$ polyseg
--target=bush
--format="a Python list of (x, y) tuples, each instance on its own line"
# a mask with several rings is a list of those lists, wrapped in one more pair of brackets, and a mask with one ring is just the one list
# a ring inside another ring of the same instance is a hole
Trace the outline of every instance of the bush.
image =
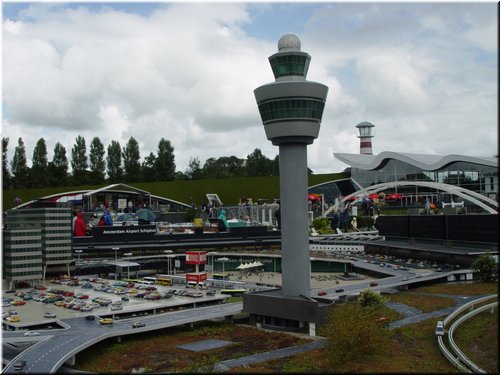
[(317, 232), (331, 230), (331, 226), (330, 221), (328, 218), (324, 217), (321, 217), (314, 219), (312, 225)]
[(374, 221), (373, 217), (369, 216), (357, 216), (356, 219), (357, 223), (357, 227), (360, 229), (371, 229), (374, 225)]
[(325, 336), (328, 337), (328, 343), (326, 348), (327, 354), (331, 361), (331, 365), (333, 366), (350, 361), (354, 361), (367, 355), (383, 352), (386, 348), (389, 342), (389, 331), (377, 321), (380, 317), (381, 313), (381, 308), (366, 308), (357, 303), (347, 303), (334, 307), (330, 312), (329, 319), (324, 331)]

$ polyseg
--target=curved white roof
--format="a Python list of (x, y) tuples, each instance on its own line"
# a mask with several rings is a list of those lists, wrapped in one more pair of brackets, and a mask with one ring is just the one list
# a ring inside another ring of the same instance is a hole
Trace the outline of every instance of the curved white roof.
[(477, 164), (485, 166), (498, 168), (498, 158), (494, 157), (484, 157), (460, 155), (455, 154), (447, 155), (437, 155), (391, 152), (393, 151), (386, 151), (377, 155), (357, 154), (334, 153), (334, 156), (339, 160), (355, 168), (366, 170), (375, 170), (382, 166), (384, 162), (390, 159), (398, 160), (409, 164), (424, 170), (429, 171), (438, 170), (451, 163), (458, 162), (465, 162)]

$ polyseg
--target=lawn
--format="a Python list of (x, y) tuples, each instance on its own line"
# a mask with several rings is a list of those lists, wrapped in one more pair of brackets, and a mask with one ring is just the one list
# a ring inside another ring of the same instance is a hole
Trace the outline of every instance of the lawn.
[[(261, 330), (254, 327), (236, 324), (209, 322), (195, 324), (194, 330), (185, 326), (131, 336), (123, 336), (120, 343), (116, 339), (108, 339), (93, 346), (78, 354), (75, 368), (79, 370), (100, 373), (128, 373), (142, 369), (146, 372), (182, 372), (209, 371), (220, 361), (307, 343), (311, 340), (291, 335)], [(232, 341), (232, 345), (201, 352), (194, 352), (176, 347), (180, 345), (202, 341), (209, 339)]]
[(389, 298), (390, 302), (395, 302), (400, 303), (417, 308), (424, 313), (442, 309), (449, 307), (454, 306), (455, 302), (450, 298), (428, 295), (419, 294), (410, 292), (403, 292), (396, 294), (392, 295), (391, 294)]
[[(195, 325), (193, 330), (183, 327), (178, 327), (147, 334), (123, 337), (121, 344), (111, 339), (96, 345), (77, 355), (76, 369), (84, 371), (118, 373), (142, 369), (146, 372), (189, 372), (202, 371), (211, 372), (215, 364), (224, 360), (306, 343), (307, 339), (288, 334), (262, 330), (241, 324), (206, 322)], [(456, 369), (446, 360), (439, 349), (434, 331), (437, 318), (430, 319), (391, 330), (389, 347), (381, 349), (377, 352), (332, 368), (326, 350), (316, 350), (280, 359), (260, 363), (241, 368), (230, 369), (228, 373), (435, 373), (456, 373)], [(461, 325), (456, 332), (455, 339), (462, 350), (488, 372), (498, 373), (498, 313), (492, 314), (487, 312)], [(433, 286), (419, 288), (412, 291), (426, 293), (472, 295), (496, 293), (497, 287), (495, 283), (462, 283), (458, 284), (437, 284)], [(406, 292), (390, 295), (391, 301), (408, 304), (424, 311), (433, 311), (449, 306), (451, 299), (439, 296), (427, 296)], [(201, 341), (207, 339), (219, 339), (233, 342), (231, 346), (202, 352), (192, 352), (176, 348), (177, 345)], [(384, 307), (384, 312), (392, 321), (402, 318), (398, 314)], [(321, 326), (316, 332), (321, 333)]]

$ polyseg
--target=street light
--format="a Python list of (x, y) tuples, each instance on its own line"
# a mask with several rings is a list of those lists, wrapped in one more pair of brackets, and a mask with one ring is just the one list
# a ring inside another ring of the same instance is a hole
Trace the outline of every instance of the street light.
[(117, 280), (117, 264), (116, 264), (118, 259), (117, 258), (117, 251), (121, 249), (117, 247), (113, 247), (112, 250), (114, 250), (115, 254), (115, 273), (114, 271), (115, 276), (115, 280)]
[(79, 266), (80, 264), (80, 254), (84, 251), (82, 250), (76, 250), (73, 252), (77, 253), (78, 257), (77, 264), (75, 265)]
[[(168, 267), (167, 271), (168, 275), (171, 275), (172, 268), (171, 264), (172, 256), (170, 255), (166, 255), (168, 259)], [(174, 252), (171, 250), (163, 250), (164, 254), (171, 254)]]
[(212, 274), (215, 273), (214, 260), (214, 256), (218, 254), (218, 252), (214, 252), (216, 251), (207, 253), (207, 256), (211, 256), (212, 260), (211, 270)]
[[(131, 260), (127, 259), (127, 278), (130, 279), (130, 261)], [(133, 255), (133, 253), (124, 253), (123, 256), (129, 257)]]
[(216, 260), (222, 262), (222, 272), (223, 276), (222, 281), (222, 287), (224, 288), (225, 277), (224, 270), (224, 266), (225, 262), (229, 261), (229, 258), (227, 257), (221, 257), (223, 258), (219, 258)]

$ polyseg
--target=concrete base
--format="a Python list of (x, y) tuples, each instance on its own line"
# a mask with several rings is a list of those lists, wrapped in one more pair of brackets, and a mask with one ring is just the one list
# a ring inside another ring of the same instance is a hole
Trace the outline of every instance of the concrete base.
[(284, 296), (281, 289), (276, 290), (251, 293), (247, 293), (243, 295), (243, 311), (250, 314), (250, 324), (259, 325), (264, 328), (292, 332), (300, 332), (308, 334), (315, 334), (316, 324), (326, 322), (328, 310), (333, 305), (333, 301), (322, 299), (316, 299), (304, 296), (294, 297)]

